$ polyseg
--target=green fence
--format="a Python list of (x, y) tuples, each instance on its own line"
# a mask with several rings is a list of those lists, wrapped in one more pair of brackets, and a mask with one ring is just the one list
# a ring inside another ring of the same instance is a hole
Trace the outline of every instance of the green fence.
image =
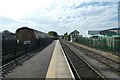
[(99, 50), (112, 53), (116, 55), (119, 55), (120, 57), (120, 37), (115, 38), (111, 37), (103, 38), (92, 38), (82, 37), (78, 37), (77, 39), (77, 43), (79, 43), (89, 47), (94, 48), (98, 50)]

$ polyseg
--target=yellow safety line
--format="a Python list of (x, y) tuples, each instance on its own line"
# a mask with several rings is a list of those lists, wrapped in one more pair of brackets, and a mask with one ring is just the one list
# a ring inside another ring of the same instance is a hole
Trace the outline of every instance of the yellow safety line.
[(56, 48), (57, 44), (57, 40), (56, 43), (52, 56), (49, 67), (47, 73), (46, 78), (56, 78), (56, 64), (57, 58), (56, 60), (57, 56), (56, 58), (57, 55), (56, 50), (57, 46)]

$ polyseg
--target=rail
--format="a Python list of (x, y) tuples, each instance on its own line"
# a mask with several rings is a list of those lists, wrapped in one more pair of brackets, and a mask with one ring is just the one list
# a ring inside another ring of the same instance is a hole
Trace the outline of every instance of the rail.
[(77, 74), (79, 75), (75, 78), (80, 78), (82, 80), (89, 78), (97, 80), (105, 80), (105, 78), (98, 72), (96, 71), (98, 70), (96, 70), (88, 63), (81, 57), (79, 55), (78, 56), (76, 52), (71, 49), (70, 48), (67, 44), (61, 41), (62, 45), (62, 46), (64, 49), (67, 56), (68, 58), (69, 56), (69, 62), (73, 65), (70, 65), (74, 68), (73, 71), (75, 71), (76, 75)]

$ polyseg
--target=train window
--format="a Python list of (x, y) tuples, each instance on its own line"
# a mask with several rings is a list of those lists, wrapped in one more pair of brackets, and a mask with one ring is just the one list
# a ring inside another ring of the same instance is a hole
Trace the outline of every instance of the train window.
[(19, 33), (19, 31), (16, 32)]
[(32, 32), (30, 29), (29, 32)]

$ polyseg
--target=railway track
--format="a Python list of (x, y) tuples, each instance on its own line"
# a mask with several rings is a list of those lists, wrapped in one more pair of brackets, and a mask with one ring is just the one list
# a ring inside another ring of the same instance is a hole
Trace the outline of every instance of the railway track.
[(81, 46), (74, 45), (76, 44), (69, 43), (70, 45), (85, 53), (87, 55), (91, 57), (104, 64), (110, 68), (108, 69), (119, 73), (120, 71), (120, 63), (115, 61), (103, 56), (90, 51), (80, 47)]
[(61, 44), (67, 57), (70, 64), (73, 64), (71, 66), (73, 70), (74, 68), (73, 72), (78, 75), (77, 76), (76, 78), (78, 78), (82, 80), (88, 79), (93, 80), (107, 80), (98, 72), (90, 65), (89, 66), (89, 62), (88, 64), (84, 59), (71, 49), (70, 49), (68, 45), (62, 41), (61, 40)]

